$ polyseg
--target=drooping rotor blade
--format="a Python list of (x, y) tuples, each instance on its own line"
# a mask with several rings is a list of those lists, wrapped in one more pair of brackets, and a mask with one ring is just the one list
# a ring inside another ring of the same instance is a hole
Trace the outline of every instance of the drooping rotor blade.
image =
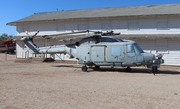
[(102, 35), (107, 36), (113, 35), (112, 36), (116, 35), (120, 35), (120, 33), (114, 33), (114, 31), (109, 31), (102, 33)]
[(32, 37), (36, 36), (39, 32), (38, 30)]
[(46, 35), (40, 36), (46, 39), (56, 38), (54, 39), (59, 38), (63, 39), (67, 38), (65, 39), (75, 37), (77, 38), (83, 36), (87, 37), (90, 36), (94, 35), (94, 31), (85, 30), (85, 31), (72, 32), (66, 33), (56, 34)]
[(55, 36), (68, 35), (81, 33), (85, 33), (89, 32), (88, 33), (93, 31), (86, 30), (84, 31), (79, 31), (75, 32), (63, 33), (57, 34), (45, 35), (41, 37), (43, 37), (52, 36), (50, 37)]
[(72, 40), (82, 38), (93, 36), (94, 37), (105, 36), (112, 35), (110, 36), (114, 35), (112, 36), (117, 35), (121, 34), (119, 33), (114, 33), (114, 31), (109, 31), (105, 32), (99, 31), (91, 31), (87, 30), (83, 31), (72, 32), (66, 33), (57, 34), (45, 35), (41, 36), (46, 39), (52, 39), (50, 38), (54, 39), (52, 38), (57, 39), (59, 39), (57, 38), (62, 39), (58, 41), (64, 41), (62, 40), (66, 41), (64, 40), (68, 41), (66, 40)]
[(77, 35), (79, 36), (75, 35), (70, 36), (72, 37), (64, 37), (60, 39), (62, 40), (58, 40), (64, 42), (72, 41), (73, 42), (81, 40), (83, 38), (89, 37), (86, 35)]
[(36, 35), (40, 32), (38, 30), (35, 34), (30, 37), (33, 42), (33, 38), (36, 36), (38, 36)]

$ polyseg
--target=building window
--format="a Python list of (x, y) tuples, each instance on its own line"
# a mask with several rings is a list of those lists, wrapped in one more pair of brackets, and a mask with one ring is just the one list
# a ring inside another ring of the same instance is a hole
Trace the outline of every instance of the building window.
[(84, 30), (88, 30), (87, 24), (78, 24), (78, 30), (80, 31)]
[(57, 31), (63, 32), (67, 29), (65, 29), (65, 25), (63, 24), (59, 25), (57, 25)]
[(111, 25), (110, 23), (102, 23), (102, 30), (107, 31), (108, 31), (112, 30)]
[(169, 29), (168, 26), (168, 16), (157, 16), (157, 30), (165, 30)]
[(157, 22), (157, 29), (160, 30), (165, 30), (169, 29), (168, 26), (168, 22), (167, 21), (163, 21), (161, 22)]
[(157, 51), (155, 52), (160, 53), (166, 54), (164, 53), (169, 53), (168, 48), (168, 40), (166, 39), (162, 39), (160, 40), (156, 40), (156, 49)]
[(27, 32), (26, 33), (30, 32), (30, 27), (26, 25), (27, 26), (23, 26), (23, 32)]
[(138, 22), (128, 22), (128, 30), (139, 30), (139, 27)]

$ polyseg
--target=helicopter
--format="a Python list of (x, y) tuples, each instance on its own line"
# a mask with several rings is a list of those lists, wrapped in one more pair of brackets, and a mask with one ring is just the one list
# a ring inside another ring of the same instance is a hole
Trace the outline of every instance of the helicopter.
[[(66, 44), (50, 46), (42, 47), (38, 47), (33, 43), (32, 38), (26, 37), (22, 37), (21, 39), (24, 43), (27, 48), (29, 48), (30, 53), (39, 54), (44, 54), (46, 53), (51, 54), (60, 53), (69, 54), (71, 59), (72, 58), (76, 58), (78, 60), (78, 64), (82, 64), (82, 71), (86, 72), (88, 69), (87, 65), (88, 66), (92, 67), (93, 66), (96, 68), (100, 68), (100, 66), (111, 66), (112, 68), (116, 66), (125, 67), (125, 71), (127, 72), (131, 72), (131, 67), (136, 66), (146, 66), (147, 68), (151, 68), (153, 73), (157, 72), (160, 65), (164, 63), (164, 59), (162, 59), (163, 55), (161, 54), (157, 54), (157, 55), (149, 53), (144, 52), (142, 48), (135, 42), (131, 40), (124, 40), (113, 37), (116, 35), (120, 35), (120, 33), (114, 33), (113, 31), (107, 32), (100, 32), (98, 31), (93, 33), (94, 34), (89, 34), (89, 33), (93, 31), (86, 30), (88, 31), (78, 32), (75, 32), (77, 33), (89, 32), (88, 33), (89, 37), (84, 37), (79, 41), (76, 42), (72, 44)], [(45, 35), (41, 37), (48, 38), (51, 36), (51, 35)], [(53, 36), (66, 35), (67, 33), (64, 34), (60, 34), (52, 35)], [(71, 34), (75, 34), (75, 33), (74, 31), (73, 33), (68, 33)], [(36, 32), (36, 34), (34, 36), (38, 34)]]

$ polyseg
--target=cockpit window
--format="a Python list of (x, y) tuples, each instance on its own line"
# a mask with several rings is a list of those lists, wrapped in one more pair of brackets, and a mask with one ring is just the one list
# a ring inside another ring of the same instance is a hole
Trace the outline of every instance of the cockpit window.
[(140, 46), (136, 43), (134, 43), (134, 49), (136, 53), (137, 54), (144, 53), (144, 52)]
[(127, 45), (127, 53), (133, 53), (137, 54), (144, 53), (144, 52), (141, 48), (137, 43), (133, 43), (135, 44), (131, 44)]
[(130, 44), (131, 45), (127, 45), (127, 53), (134, 53), (134, 50), (132, 45)]

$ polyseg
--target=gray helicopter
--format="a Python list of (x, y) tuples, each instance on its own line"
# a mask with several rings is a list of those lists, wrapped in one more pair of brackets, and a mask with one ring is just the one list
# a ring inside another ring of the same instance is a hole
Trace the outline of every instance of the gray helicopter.
[[(87, 71), (88, 69), (87, 65), (88, 66), (95, 66), (95, 68), (99, 68), (101, 66), (107, 66), (116, 67), (114, 66), (126, 67), (125, 71), (130, 72), (131, 68), (129, 67), (138, 66), (147, 66), (147, 68), (151, 68), (153, 73), (157, 73), (159, 66), (165, 62), (162, 58), (163, 55), (161, 54), (156, 55), (149, 53), (144, 52), (139, 45), (135, 42), (131, 40), (122, 40), (115, 37), (114, 36), (114, 35), (118, 35), (120, 33), (115, 33), (112, 31), (109, 32), (104, 32), (106, 33), (100, 32), (94, 32), (94, 34), (84, 38), (77, 42), (73, 44), (68, 44), (58, 45), (43, 47), (38, 47), (33, 43), (32, 38), (26, 37), (22, 37), (21, 39), (25, 44), (26, 47), (29, 48), (30, 53), (39, 54), (43, 54), (47, 53), (49, 54), (62, 53), (69, 54), (71, 58), (75, 58), (77, 59), (79, 64), (83, 64), (82, 69), (82, 71)], [(46, 35), (42, 37), (50, 37)], [(91, 31), (85, 31), (89, 33)]]

